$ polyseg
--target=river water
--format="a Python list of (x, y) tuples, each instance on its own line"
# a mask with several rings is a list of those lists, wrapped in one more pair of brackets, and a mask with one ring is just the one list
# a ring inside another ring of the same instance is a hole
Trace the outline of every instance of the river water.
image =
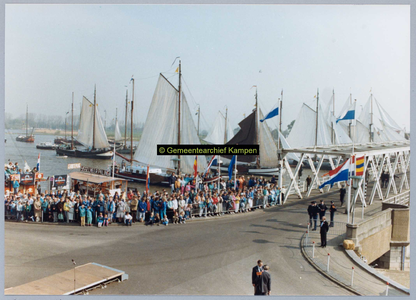
[[(55, 175), (65, 175), (78, 170), (68, 170), (68, 164), (77, 163), (81, 163), (82, 166), (100, 169), (108, 169), (112, 164), (112, 160), (88, 159), (70, 157), (64, 158), (57, 156), (55, 150), (44, 150), (36, 149), (36, 145), (42, 142), (49, 142), (53, 143), (55, 136), (51, 135), (35, 135), (35, 143), (16, 142), (16, 137), (21, 134), (25, 134), (24, 132), (16, 130), (10, 130), (5, 133), (7, 141), (5, 144), (5, 165), (10, 161), (17, 162), (22, 170), (23, 169), (25, 160), (31, 169), (37, 166), (38, 154), (40, 154), (40, 172), (44, 174), (44, 178)], [(128, 186), (137, 188), (142, 192), (145, 188), (145, 184), (129, 182)], [(151, 191), (159, 189), (162, 187), (155, 186), (150, 189)], [(121, 163), (122, 159), (116, 156), (116, 162)], [(46, 188), (46, 182), (42, 182), (42, 190)], [(125, 156), (129, 157), (131, 156), (126, 154)]]

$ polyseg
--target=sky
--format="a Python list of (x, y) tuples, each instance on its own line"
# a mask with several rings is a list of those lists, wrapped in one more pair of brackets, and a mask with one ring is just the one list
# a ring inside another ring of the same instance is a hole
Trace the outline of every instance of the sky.
[[(358, 114), (370, 96), (370, 92), (400, 126), (410, 130), (410, 7), (406, 5), (78, 5), (6, 4), (5, 109), (15, 117), (22, 115), (28, 103), (30, 113), (62, 115), (69, 111), (74, 91), (76, 114), (83, 95), (92, 100), (96, 84), (98, 106), (103, 117), (106, 109), (107, 123), (114, 118), (117, 106), (119, 118), (124, 115), (126, 88), (130, 99), (132, 94), (131, 75), (135, 77), (135, 120), (145, 121), (160, 71), (177, 86), (178, 77), (174, 72), (179, 63), (172, 64), (179, 55), (182, 62), (183, 86), (191, 111), (195, 112), (200, 104), (202, 129), (209, 129), (219, 109), (224, 113), (226, 106), (233, 129), (254, 107), (255, 84), (257, 89), (260, 106), (264, 114), (276, 106), (283, 90), (283, 128), (296, 118), (303, 102), (315, 108), (317, 89), (322, 104), (329, 102), (334, 89), (337, 111), (341, 109), (351, 93), (353, 99), (357, 99)], [(279, 120), (275, 118), (267, 123), (274, 129)]]

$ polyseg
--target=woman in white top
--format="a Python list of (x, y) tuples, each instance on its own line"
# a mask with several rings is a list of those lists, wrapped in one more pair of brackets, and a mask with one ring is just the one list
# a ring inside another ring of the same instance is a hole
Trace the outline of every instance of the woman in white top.
[(75, 201), (73, 197), (71, 201), (70, 199), (68, 206), (69, 206), (68, 217), (69, 221), (74, 221), (74, 207), (76, 202)]

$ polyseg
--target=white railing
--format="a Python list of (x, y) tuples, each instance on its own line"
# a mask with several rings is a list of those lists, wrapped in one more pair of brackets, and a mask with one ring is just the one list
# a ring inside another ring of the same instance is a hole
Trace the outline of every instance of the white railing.
[(389, 198), (384, 200), (383, 203), (388, 203), (404, 205), (409, 206), (410, 202), (410, 191), (410, 190), (397, 195), (395, 195)]

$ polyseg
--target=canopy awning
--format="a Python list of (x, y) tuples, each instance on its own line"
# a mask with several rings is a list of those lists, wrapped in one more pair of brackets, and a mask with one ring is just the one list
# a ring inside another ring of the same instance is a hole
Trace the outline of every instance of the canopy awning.
[(73, 172), (68, 175), (72, 178), (76, 180), (83, 181), (91, 183), (100, 184), (109, 182), (120, 181), (128, 182), (128, 180), (120, 178), (116, 178), (100, 175), (88, 173), (78, 172)]

